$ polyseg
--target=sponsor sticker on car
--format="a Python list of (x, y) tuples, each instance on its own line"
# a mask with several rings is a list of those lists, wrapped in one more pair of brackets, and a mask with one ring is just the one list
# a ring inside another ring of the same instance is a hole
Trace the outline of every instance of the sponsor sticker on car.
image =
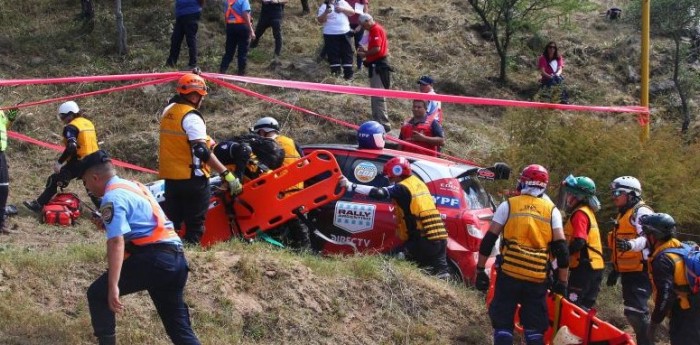
[(334, 226), (335, 226), (351, 233), (359, 233), (373, 229), (376, 210), (376, 205), (370, 204), (338, 201), (335, 206), (333, 221)]
[(440, 207), (440, 206), (444, 207), (455, 208), (460, 208), (460, 199), (456, 197), (444, 196), (439, 195), (435, 195), (433, 196), (436, 206)]
[(366, 161), (362, 161), (355, 167), (353, 173), (355, 178), (361, 183), (368, 183), (375, 179), (378, 173), (378, 169), (374, 163)]

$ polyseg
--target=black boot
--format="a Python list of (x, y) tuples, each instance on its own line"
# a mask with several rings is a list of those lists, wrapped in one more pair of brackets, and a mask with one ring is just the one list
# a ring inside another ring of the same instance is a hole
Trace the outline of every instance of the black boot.
[(625, 315), (628, 321), (632, 327), (634, 331), (636, 339), (636, 343), (639, 345), (652, 345), (653, 343), (651, 339), (649, 339), (647, 331), (648, 331), (650, 319), (648, 315), (637, 313), (630, 312)]
[(116, 335), (112, 335), (110, 336), (102, 336), (98, 337), (98, 344), (101, 345), (116, 345)]

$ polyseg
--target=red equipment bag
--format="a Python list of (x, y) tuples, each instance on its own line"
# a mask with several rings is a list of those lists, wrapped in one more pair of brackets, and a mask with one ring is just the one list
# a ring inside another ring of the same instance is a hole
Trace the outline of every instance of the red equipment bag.
[(49, 224), (65, 226), (73, 225), (75, 221), (81, 214), (80, 207), (80, 200), (76, 194), (72, 193), (58, 193), (45, 205), (43, 207), (42, 211), (44, 223)]

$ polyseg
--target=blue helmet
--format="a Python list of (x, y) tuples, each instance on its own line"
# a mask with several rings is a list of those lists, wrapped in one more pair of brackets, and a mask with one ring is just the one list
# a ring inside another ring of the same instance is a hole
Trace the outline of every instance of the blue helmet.
[(359, 148), (370, 149), (383, 149), (385, 145), (384, 135), (386, 133), (383, 126), (379, 123), (375, 121), (367, 121), (362, 124), (358, 129), (357, 134), (357, 139)]

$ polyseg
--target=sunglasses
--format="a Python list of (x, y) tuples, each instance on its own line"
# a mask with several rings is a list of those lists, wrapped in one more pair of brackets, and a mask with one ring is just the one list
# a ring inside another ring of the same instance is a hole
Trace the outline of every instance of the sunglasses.
[(615, 197), (619, 197), (620, 195), (627, 194), (624, 191), (620, 190), (613, 190), (612, 192), (612, 196)]

